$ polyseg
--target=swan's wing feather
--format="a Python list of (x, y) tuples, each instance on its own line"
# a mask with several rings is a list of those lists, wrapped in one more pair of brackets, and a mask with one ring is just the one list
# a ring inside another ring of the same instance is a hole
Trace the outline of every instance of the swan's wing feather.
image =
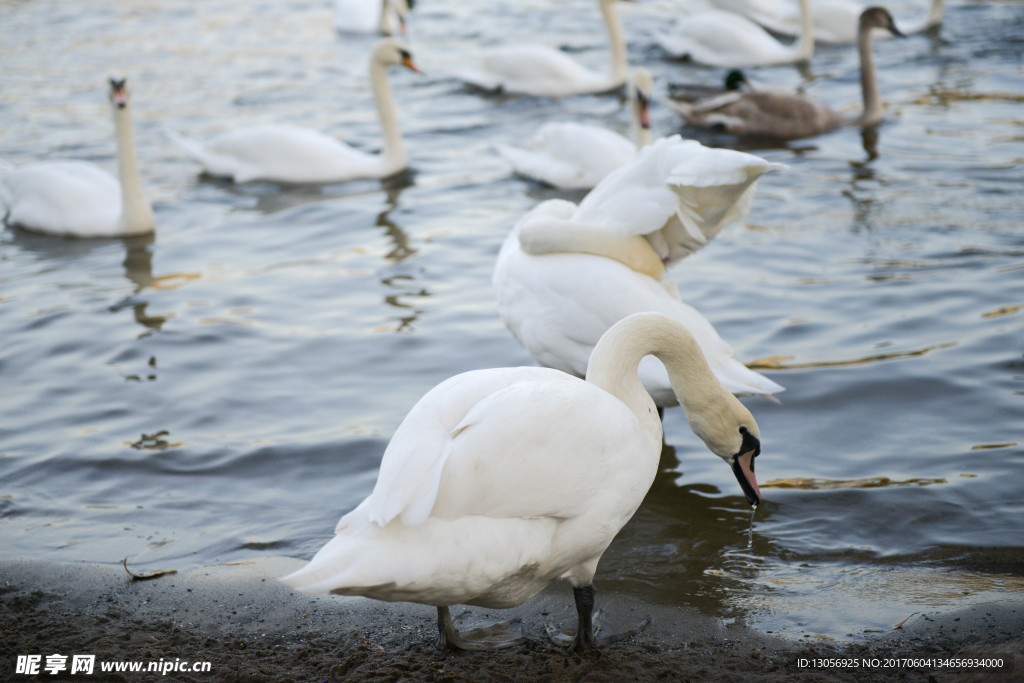
[(287, 124), (265, 124), (239, 128), (223, 133), (205, 145), (168, 130), (172, 139), (205, 167), (212, 175), (232, 177), (238, 182), (259, 179), (289, 182), (317, 182), (325, 179), (340, 180), (370, 172), (381, 164), (380, 158), (354, 149), (332, 137), (315, 130)]
[(635, 159), (608, 176), (583, 199), (572, 220), (630, 234), (644, 234), (664, 261), (671, 265), (711, 240), (724, 226), (741, 219), (749, 209), (754, 183), (765, 172), (785, 168), (783, 164), (772, 163), (753, 155), (733, 150), (708, 148), (695, 141), (671, 135), (640, 151)]
[(557, 187), (573, 189), (582, 189), (592, 187), (617, 168), (629, 161), (636, 154), (636, 146), (620, 134), (596, 126), (571, 122), (553, 122), (543, 125), (528, 142), (526, 149), (505, 145), (496, 145), (499, 154), (520, 174), (535, 178)]
[(459, 79), (486, 90), (499, 90), (511, 93), (554, 97), (597, 90), (604, 86), (613, 87), (608, 78), (585, 68), (560, 50), (542, 45), (522, 45), (497, 48), (487, 51), (482, 60), (480, 68), (474, 71), (465, 71), (455, 74)]
[(86, 236), (110, 234), (118, 224), (121, 208), (121, 191), (119, 181), (111, 174), (93, 163), (77, 160), (37, 162), (10, 169), (0, 180), (10, 223), (46, 233)]
[(405, 524), (419, 524), (428, 516), (435, 502), (441, 477), (460, 423), (471, 408), (486, 396), (514, 381), (522, 374), (515, 369), (495, 369), (461, 374), (446, 380), (432, 389), (415, 404), (394, 434), (383, 456), (377, 482), (371, 495), (363, 504), (370, 521), (383, 526), (399, 516)]

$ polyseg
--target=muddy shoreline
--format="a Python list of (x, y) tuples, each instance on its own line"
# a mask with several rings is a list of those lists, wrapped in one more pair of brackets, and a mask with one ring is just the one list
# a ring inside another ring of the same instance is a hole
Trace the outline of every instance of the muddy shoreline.
[[(956, 613), (917, 615), (899, 628), (847, 644), (811, 635), (796, 641), (775, 638), (738, 625), (726, 625), (690, 610), (638, 604), (620, 596), (599, 593), (598, 602), (608, 613), (612, 630), (627, 628), (649, 614), (654, 622), (642, 635), (592, 654), (570, 655), (551, 646), (544, 635), (545, 623), (572, 624), (571, 598), (566, 587), (554, 587), (518, 609), (491, 613), (474, 609), (474, 617), (507, 619), (510, 613), (521, 618), (528, 641), (522, 646), (494, 653), (441, 653), (434, 648), (435, 612), (431, 607), (333, 596), (303, 597), (273, 579), (293, 566), (294, 561), (281, 558), (242, 566), (220, 566), (134, 581), (120, 565), (58, 564), (24, 560), (0, 561), (0, 679), (29, 681), (34, 677), (16, 673), (18, 655), (71, 655), (96, 655), (94, 674), (70, 676), (69, 669), (37, 677), (54, 680), (283, 681), (580, 681), (665, 680), (858, 681), (1010, 681), (1024, 672), (1024, 602), (981, 605)], [(893, 660), (965, 657), (1003, 658), (1004, 668), (951, 669), (909, 664), (886, 667)], [(118, 661), (162, 662), (167, 674), (100, 672), (100, 663)], [(207, 673), (182, 670), (193, 662), (209, 662)], [(844, 659), (858, 663), (851, 669), (820, 661)]]

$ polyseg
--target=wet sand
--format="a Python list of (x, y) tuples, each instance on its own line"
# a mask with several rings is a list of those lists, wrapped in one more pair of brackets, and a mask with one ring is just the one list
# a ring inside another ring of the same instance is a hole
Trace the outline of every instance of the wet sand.
[[(629, 680), (770, 681), (1011, 681), (1024, 677), (1024, 601), (977, 606), (957, 613), (917, 614), (899, 628), (844, 644), (809, 634), (797, 641), (779, 639), (736, 625), (728, 625), (688, 610), (649, 605), (598, 591), (598, 603), (609, 615), (610, 630), (621, 630), (651, 615), (653, 623), (643, 634), (594, 653), (570, 654), (553, 647), (545, 637), (545, 624), (574, 624), (569, 588), (558, 585), (516, 610), (495, 612), (473, 609), (474, 618), (521, 618), (528, 641), (512, 649), (487, 653), (441, 653), (435, 647), (435, 611), (432, 607), (334, 596), (304, 597), (274, 579), (299, 564), (293, 560), (281, 558), (242, 566), (222, 566), (134, 581), (121, 566), (0, 561), (0, 680), (33, 680), (15, 672), (18, 655), (85, 654), (97, 656), (93, 676), (42, 673), (39, 678), (124, 681), (156, 680), (179, 681), (625, 681)], [(101, 661), (208, 662), (210, 672), (100, 673)], [(1002, 657), (1004, 668), (950, 669), (888, 661), (894, 658), (926, 659), (953, 657)], [(852, 658), (858, 667), (813, 666), (818, 659)]]

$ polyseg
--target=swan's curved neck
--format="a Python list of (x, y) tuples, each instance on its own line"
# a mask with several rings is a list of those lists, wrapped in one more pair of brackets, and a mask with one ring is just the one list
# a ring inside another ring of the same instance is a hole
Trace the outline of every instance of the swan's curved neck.
[(931, 28), (940, 24), (941, 24), (942, 20), (944, 5), (944, 0), (933, 0), (927, 19), (925, 26), (925, 28)]
[(603, 336), (595, 347), (589, 361), (586, 380), (616, 396), (634, 412), (647, 429), (661, 438), (661, 422), (654, 403), (638, 376), (638, 365), (645, 355), (654, 355), (665, 365), (674, 391), (687, 415), (705, 410), (731, 396), (717, 380), (708, 365), (696, 339), (681, 323), (658, 314), (635, 314), (617, 324)]
[(126, 232), (146, 232), (153, 229), (155, 221), (151, 206), (145, 196), (136, 158), (133, 128), (130, 109), (130, 104), (122, 108), (115, 108), (113, 115), (115, 128), (119, 179), (121, 188), (121, 221)]
[(799, 0), (801, 20), (801, 31), (794, 46), (798, 57), (805, 61), (810, 60), (813, 54), (814, 46), (814, 23), (812, 10), (810, 0)]
[(407, 165), (408, 159), (401, 133), (398, 125), (396, 113), (390, 88), (388, 82), (387, 66), (375, 60), (371, 60), (369, 71), (370, 82), (377, 110), (383, 137), (383, 163), (387, 169), (397, 172)]
[(605, 257), (619, 262), (639, 273), (658, 279), (664, 274), (664, 264), (647, 239), (640, 235), (626, 235), (609, 230), (550, 217), (526, 222), (519, 227), (518, 240), (523, 252), (535, 256), (559, 253), (581, 253)]
[(626, 46), (620, 24), (614, 8), (615, 0), (601, 0), (600, 7), (606, 25), (611, 51), (611, 87), (616, 87), (626, 82), (628, 68)]
[(884, 115), (883, 106), (876, 77), (872, 50), (871, 27), (862, 27), (858, 33), (858, 48), (860, 63), (860, 76), (862, 89), (863, 109), (862, 115), (858, 121), (859, 125), (868, 126), (875, 125), (881, 122)]

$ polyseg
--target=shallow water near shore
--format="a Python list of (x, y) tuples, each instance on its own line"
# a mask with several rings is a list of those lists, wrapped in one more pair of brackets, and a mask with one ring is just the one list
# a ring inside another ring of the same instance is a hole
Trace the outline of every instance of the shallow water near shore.
[[(120, 70), (132, 85), (139, 160), (159, 225), (153, 239), (79, 241), (0, 230), (0, 544), (6, 556), (60, 562), (130, 563), (134, 569), (185, 569), (255, 561), (274, 555), (309, 558), (342, 515), (370, 492), (386, 441), (414, 402), (437, 382), (468, 369), (532, 363), (498, 318), (489, 279), (498, 248), (515, 221), (542, 199), (577, 198), (511, 175), (490, 146), (523, 140), (545, 121), (575, 119), (628, 131), (628, 111), (617, 95), (554, 99), (483, 97), (449, 77), (486, 45), (528, 40), (564, 45), (583, 63), (606, 66), (603, 30), (593, 2), (417, 2), (410, 41), (424, 76), (395, 71), (390, 78), (414, 169), (398, 178), (317, 187), (237, 186), (207, 178), (163, 136), (165, 127), (202, 139), (237, 125), (275, 121), (311, 126), (372, 150), (380, 141), (364, 71), (370, 38), (337, 35), (328, 2), (1, 2), (0, 159), (16, 164), (42, 158), (85, 158), (114, 169), (112, 130), (103, 89), (106, 76)], [(764, 494), (748, 548), (750, 512), (730, 472), (693, 436), (679, 410), (668, 412), (661, 471), (644, 505), (602, 558), (597, 589), (701, 612), (777, 634), (847, 639), (890, 628), (919, 614), (1024, 596), (1024, 518), (1019, 476), (1024, 462), (1024, 170), (1024, 73), (1019, 60), (1024, 13), (1021, 3), (951, 1), (939, 33), (880, 42), (875, 57), (890, 118), (872, 135), (851, 129), (755, 152), (790, 169), (764, 177), (749, 217), (672, 271), (685, 300), (706, 315), (741, 358), (786, 387), (780, 403), (745, 397), (763, 436), (758, 472)], [(777, 67), (748, 70), (757, 83), (798, 86), (839, 109), (860, 102), (855, 49), (822, 46), (806, 70)], [(650, 67), (662, 93), (667, 82), (718, 82), (721, 72), (663, 59), (650, 34), (672, 18), (669, 3), (618, 7), (633, 63)], [(660, 106), (653, 111), (656, 134), (680, 131), (678, 117)], [(682, 129), (710, 145), (738, 141)]]

